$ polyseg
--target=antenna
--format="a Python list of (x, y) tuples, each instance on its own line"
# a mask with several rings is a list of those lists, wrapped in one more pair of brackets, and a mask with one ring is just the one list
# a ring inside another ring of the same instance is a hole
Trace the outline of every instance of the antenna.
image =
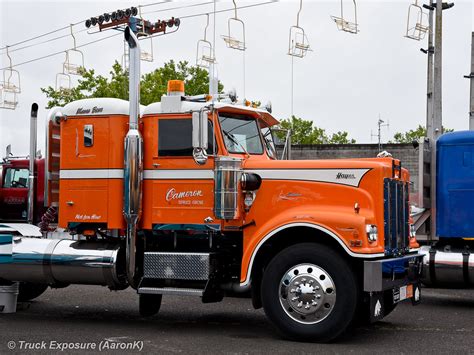
[(210, 68), (211, 64), (215, 64), (216, 62), (213, 51), (213, 47), (210, 41), (207, 40), (207, 31), (209, 24), (209, 15), (207, 12), (206, 16), (207, 20), (204, 32), (204, 38), (198, 41), (197, 45), (196, 64), (197, 66), (208, 69)]
[(331, 16), (331, 17), (335, 22), (337, 26), (338, 30), (344, 31), (349, 33), (356, 34), (359, 32), (357, 18), (357, 7), (356, 0), (353, 0), (353, 4), (354, 14), (352, 21), (347, 18), (349, 17), (344, 17), (344, 7), (343, 0), (341, 0), (340, 5), (340, 17), (335, 16)]
[(381, 152), (382, 150), (382, 144), (381, 140), (382, 136), (381, 129), (383, 127), (389, 127), (389, 123), (387, 122), (386, 124), (381, 118), (379, 113), (378, 123), (377, 121), (377, 123), (378, 129), (377, 134), (373, 134), (371, 130), (371, 140), (373, 137), (377, 137), (378, 139), (378, 151)]
[(9, 109), (15, 110), (18, 104), (17, 94), (21, 93), (20, 75), (17, 70), (13, 69), (11, 57), (9, 53), (9, 45), (6, 48), (6, 55), (9, 61), (9, 67), (3, 70), (3, 80), (0, 84), (1, 98), (0, 104), (0, 108)]
[(415, 40), (423, 40), (429, 28), (428, 19), (429, 21), (428, 15), (418, 3), (418, 0), (415, 0), (415, 2), (409, 5), (407, 19), (407, 26), (406, 33), (405, 37)]

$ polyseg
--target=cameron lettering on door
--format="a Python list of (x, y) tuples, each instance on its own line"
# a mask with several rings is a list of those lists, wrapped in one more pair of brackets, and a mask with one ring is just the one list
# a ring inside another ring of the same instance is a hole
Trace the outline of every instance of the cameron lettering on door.
[(165, 198), (167, 202), (171, 204), (186, 205), (204, 205), (204, 195), (202, 191), (198, 189), (194, 190), (178, 190), (173, 187), (167, 190)]

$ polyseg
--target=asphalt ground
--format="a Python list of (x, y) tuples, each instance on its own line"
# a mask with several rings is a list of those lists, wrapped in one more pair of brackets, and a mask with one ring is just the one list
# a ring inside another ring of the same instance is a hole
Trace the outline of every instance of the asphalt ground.
[[(399, 304), (396, 310), (382, 321), (368, 326), (362, 326), (352, 329), (335, 343), (327, 344), (300, 343), (283, 340), (277, 335), (261, 310), (254, 310), (249, 299), (226, 298), (222, 303), (202, 304), (199, 298), (191, 297), (164, 296), (159, 316), (149, 319), (140, 317), (137, 312), (138, 298), (133, 290), (110, 292), (105, 287), (71, 286), (65, 289), (49, 290), (36, 300), (21, 307), (16, 314), (0, 314), (0, 354), (21, 353), (60, 353), (60, 347), (69, 347), (61, 353), (90, 353), (105, 352), (126, 353), (130, 352), (199, 354), (282, 353), (302, 354), (307, 353), (387, 353), (474, 354), (474, 290), (455, 290), (423, 289), (422, 305), (414, 307), (409, 303)], [(76, 346), (88, 346), (89, 350), (70, 350)], [(25, 347), (37, 347), (36, 351)]]

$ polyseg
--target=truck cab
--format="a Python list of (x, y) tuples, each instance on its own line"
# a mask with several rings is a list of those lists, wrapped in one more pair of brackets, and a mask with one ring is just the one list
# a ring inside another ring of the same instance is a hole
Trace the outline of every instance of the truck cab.
[[(0, 222), (25, 222), (27, 218), (28, 186), (29, 168), (29, 160), (26, 158), (6, 158), (0, 165)], [(44, 159), (39, 158), (35, 162), (35, 170), (37, 173), (37, 178), (35, 181), (35, 189), (36, 193), (35, 197), (34, 220), (38, 223), (45, 210), (44, 205), (44, 198), (43, 194), (44, 188)]]
[[(25, 282), (61, 287), (71, 284), (103, 285), (117, 291), (132, 286), (138, 293), (140, 315), (152, 316), (158, 313), (163, 296), (189, 295), (199, 297), (205, 303), (221, 301), (225, 296), (249, 295), (255, 308), (263, 307), (267, 316), (283, 337), (307, 341), (329, 341), (340, 335), (358, 316), (375, 322), (390, 313), (400, 301), (411, 300), (416, 304), (420, 299), (419, 279), (422, 256), (418, 254), (419, 246), (412, 231), (409, 209), (409, 172), (394, 158), (315, 160), (277, 160), (270, 131), (279, 121), (268, 111), (237, 102), (231, 95), (186, 97), (183, 83), (170, 83), (168, 92), (160, 101), (141, 108), (135, 92), (128, 101), (109, 98), (97, 98), (74, 101), (50, 112), (47, 136), (46, 188), (49, 206), (58, 207), (58, 226), (70, 237), (62, 239), (42, 239), (8, 235), (1, 236), (4, 263), (0, 264), (0, 278), (8, 281)], [(42, 262), (29, 258), (34, 253)], [(134, 62), (140, 62), (136, 52)]]

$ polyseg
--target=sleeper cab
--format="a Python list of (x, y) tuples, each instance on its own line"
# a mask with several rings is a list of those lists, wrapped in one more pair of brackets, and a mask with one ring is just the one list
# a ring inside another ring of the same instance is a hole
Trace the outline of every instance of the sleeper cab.
[(99, 225), (109, 229), (124, 228), (124, 223), (122, 214), (123, 198), (124, 138), (128, 129), (129, 102), (123, 100), (108, 98), (99, 98), (75, 101), (65, 106), (61, 113), (66, 117), (61, 120), (60, 163), (59, 226), (63, 228), (76, 228), (87, 229), (87, 224)]

